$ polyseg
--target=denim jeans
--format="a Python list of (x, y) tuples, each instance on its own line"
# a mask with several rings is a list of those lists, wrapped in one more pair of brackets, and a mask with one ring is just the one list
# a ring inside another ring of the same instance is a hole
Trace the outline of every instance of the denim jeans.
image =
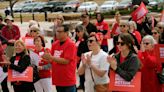
[(56, 88), (57, 92), (76, 92), (76, 86), (75, 85), (73, 86), (56, 86)]

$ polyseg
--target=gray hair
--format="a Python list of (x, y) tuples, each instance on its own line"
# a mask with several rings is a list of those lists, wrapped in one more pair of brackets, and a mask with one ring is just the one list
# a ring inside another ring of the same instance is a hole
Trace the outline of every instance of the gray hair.
[(75, 29), (76, 30), (84, 32), (84, 34), (88, 35), (86, 28), (82, 25), (77, 25)]
[(157, 44), (156, 40), (152, 37), (154, 36), (148, 35), (147, 35), (143, 37), (142, 42), (142, 44), (144, 40), (149, 40), (152, 45), (153, 45)]
[(137, 29), (137, 26), (135, 22), (134, 21), (131, 21), (130, 20), (129, 25), (133, 25), (135, 30)]
[(121, 19), (120, 24), (125, 24), (123, 25), (129, 26), (129, 22), (126, 20), (122, 20)]

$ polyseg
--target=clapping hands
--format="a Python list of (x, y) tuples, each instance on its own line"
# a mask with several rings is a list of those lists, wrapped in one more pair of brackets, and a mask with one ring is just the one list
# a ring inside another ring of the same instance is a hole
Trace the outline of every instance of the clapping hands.
[(117, 68), (117, 62), (115, 58), (116, 57), (110, 56), (108, 56), (107, 59), (108, 63), (109, 63), (111, 68), (114, 70), (118, 69)]

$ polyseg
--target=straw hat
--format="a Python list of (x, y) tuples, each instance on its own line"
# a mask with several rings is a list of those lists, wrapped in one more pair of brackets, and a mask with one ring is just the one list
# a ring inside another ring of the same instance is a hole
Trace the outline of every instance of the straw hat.
[(31, 27), (33, 25), (37, 25), (38, 24), (37, 21), (33, 20), (30, 20), (29, 23), (29, 27)]
[(38, 25), (32, 25), (30, 28), (30, 30), (33, 30), (40, 31), (40, 27), (39, 29)]

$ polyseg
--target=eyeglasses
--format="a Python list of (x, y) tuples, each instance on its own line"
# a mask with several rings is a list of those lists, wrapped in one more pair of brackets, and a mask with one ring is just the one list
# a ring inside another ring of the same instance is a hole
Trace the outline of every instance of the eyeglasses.
[(127, 25), (120, 25), (120, 27), (125, 27)]
[(30, 32), (38, 32), (35, 30), (30, 30)]
[(96, 40), (87, 40), (88, 43), (91, 43), (95, 41)]
[(123, 42), (118, 42), (115, 44), (123, 46), (124, 45), (126, 44)]
[(151, 43), (146, 42), (142, 44), (146, 45), (149, 45)]
[(157, 33), (158, 32), (153, 32), (151, 33), (156, 35)]

